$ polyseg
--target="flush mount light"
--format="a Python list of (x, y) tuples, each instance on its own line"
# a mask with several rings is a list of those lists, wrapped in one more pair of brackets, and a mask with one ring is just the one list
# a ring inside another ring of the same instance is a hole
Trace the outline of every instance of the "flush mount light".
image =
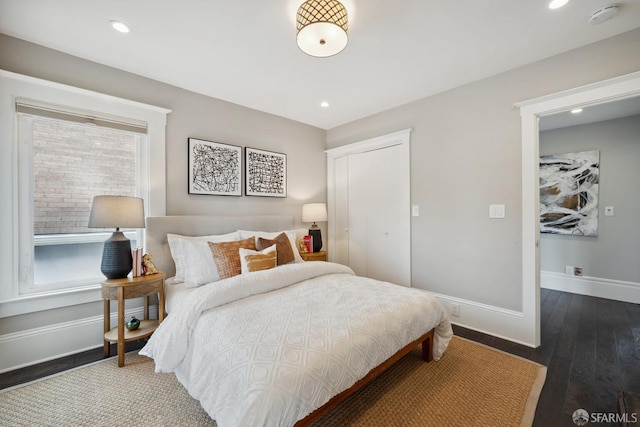
[(330, 104), (326, 101), (322, 101), (320, 104), (321, 107), (325, 108), (329, 107)]
[(345, 8), (338, 0), (307, 0), (298, 8), (296, 19), (298, 32), (297, 37), (297, 44), (301, 50), (311, 56), (318, 57), (326, 57), (334, 55), (342, 51), (347, 45), (348, 16)]
[(584, 110), (581, 108), (574, 108), (576, 109), (572, 109), (571, 112), (573, 114), (578, 114), (582, 112)]
[(570, 1), (568, 0), (553, 0), (549, 3), (548, 7), (551, 9), (556, 9), (561, 7), (565, 5)]
[(111, 20), (110, 23), (113, 28), (117, 31), (123, 33), (129, 33), (130, 31), (130, 27), (124, 23), (120, 21), (115, 20)]

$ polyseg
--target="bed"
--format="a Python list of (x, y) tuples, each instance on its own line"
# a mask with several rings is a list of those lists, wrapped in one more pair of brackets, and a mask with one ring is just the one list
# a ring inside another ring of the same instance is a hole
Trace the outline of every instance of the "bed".
[(435, 298), (422, 291), (356, 276), (349, 267), (329, 262), (305, 262), (298, 258), (276, 267), (224, 277), (209, 283), (211, 276), (200, 274), (198, 284), (185, 287), (189, 268), (197, 270), (198, 257), (179, 256), (175, 261), (168, 241), (176, 236), (207, 236), (221, 243), (206, 241), (214, 255), (219, 247), (236, 247), (224, 240), (233, 236), (238, 241), (279, 241), (263, 251), (243, 250), (247, 260), (255, 254), (268, 260), (286, 237), (296, 250), (293, 216), (176, 216), (147, 218), (146, 247), (157, 267), (167, 274), (167, 316), (140, 353), (154, 359), (156, 372), (173, 372), (189, 393), (198, 400), (219, 427), (309, 425), (418, 346), (422, 344), (422, 357), (427, 362), (441, 357), (453, 335), (446, 310)]

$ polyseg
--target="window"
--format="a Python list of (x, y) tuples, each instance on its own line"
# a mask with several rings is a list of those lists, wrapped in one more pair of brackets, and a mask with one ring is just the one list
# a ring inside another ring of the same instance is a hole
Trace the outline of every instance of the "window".
[[(30, 179), (22, 182), (23, 192), (32, 193), (33, 251), (30, 257), (23, 257), (25, 276), (21, 277), (19, 291), (21, 295), (47, 291), (95, 285), (101, 280), (100, 267), (103, 242), (111, 234), (106, 230), (89, 229), (87, 225), (94, 196), (106, 194), (146, 197), (138, 187), (141, 158), (138, 154), (147, 143), (146, 128), (123, 130), (113, 127), (108, 123), (97, 124), (89, 117), (56, 113), (54, 118), (48, 109), (42, 110), (28, 106), (18, 101), (18, 139), (23, 142), (23, 148), (20, 152), (21, 162)], [(133, 246), (142, 241), (139, 230), (127, 232)]]
[[(87, 229), (88, 218), (94, 195), (102, 194), (134, 195), (144, 198), (146, 216), (165, 216), (166, 185), (165, 170), (165, 134), (166, 118), (170, 110), (0, 70), (0, 227), (2, 234), (0, 241), (0, 318), (101, 300), (99, 282), (104, 278), (99, 270), (103, 244), (113, 230)], [(128, 230), (127, 235), (135, 246), (142, 246), (144, 230)]]

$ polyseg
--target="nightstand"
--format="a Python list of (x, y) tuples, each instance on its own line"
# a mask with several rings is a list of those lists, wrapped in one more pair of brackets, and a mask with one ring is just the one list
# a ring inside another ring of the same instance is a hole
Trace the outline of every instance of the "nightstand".
[(301, 258), (305, 261), (327, 261), (327, 252), (325, 251), (319, 251), (317, 252), (300, 252)]
[[(110, 352), (109, 345), (112, 341), (117, 343), (118, 367), (124, 366), (124, 358), (125, 342), (141, 339), (150, 336), (164, 319), (164, 292), (165, 272), (150, 275), (119, 279), (111, 279), (101, 282), (102, 297), (104, 301), (104, 356), (108, 357)], [(137, 330), (130, 331), (124, 326), (127, 321), (124, 316), (125, 306), (125, 299), (144, 297), (144, 318)], [(149, 320), (149, 296), (159, 294), (158, 313), (158, 320)], [(118, 300), (118, 326), (112, 329), (110, 325), (110, 300)]]

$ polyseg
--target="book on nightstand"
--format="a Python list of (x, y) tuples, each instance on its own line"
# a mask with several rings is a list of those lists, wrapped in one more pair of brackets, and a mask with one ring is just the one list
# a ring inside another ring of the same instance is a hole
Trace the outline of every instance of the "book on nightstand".
[(303, 238), (303, 243), (307, 253), (308, 251), (309, 253), (313, 252), (313, 237), (310, 235), (305, 235)]

